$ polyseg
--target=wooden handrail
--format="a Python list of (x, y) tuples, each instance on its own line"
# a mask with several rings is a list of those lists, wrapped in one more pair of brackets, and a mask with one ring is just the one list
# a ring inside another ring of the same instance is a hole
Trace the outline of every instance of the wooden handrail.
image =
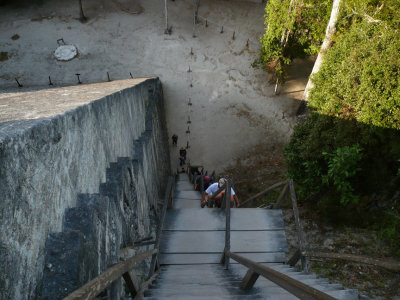
[[(231, 197), (231, 181), (229, 178), (226, 183), (225, 197), (226, 209), (226, 218), (225, 239), (225, 247), (224, 252), (229, 252), (230, 250), (230, 221), (231, 217), (230, 217)], [(229, 257), (225, 257), (224, 262), (225, 269), (229, 269)]]
[[(241, 288), (247, 290), (251, 289), (260, 275), (275, 283), (294, 295), (305, 300), (333, 300), (337, 299), (329, 295), (303, 283), (288, 276), (280, 272), (250, 260), (244, 257), (230, 251), (230, 202), (231, 182), (229, 179), (226, 184), (225, 200), (226, 202), (226, 217), (225, 240), (225, 245), (220, 262), (227, 270), (229, 266), (229, 258), (233, 259), (239, 263), (249, 268), (249, 269), (242, 281)], [(283, 197), (282, 194), (286, 193), (289, 186), (295, 211), (297, 208), (296, 198), (294, 188), (293, 181), (289, 180), (288, 185), (286, 181), (278, 183), (270, 187), (267, 191), (276, 188), (282, 185), (286, 185), (283, 192), (281, 193), (280, 198)], [(299, 234), (300, 243), (300, 247), (304, 249), (304, 243), (301, 234)], [(297, 210), (296, 225), (300, 226), (299, 223), (298, 211)], [(305, 259), (304, 255), (300, 254), (302, 259)], [(307, 270), (307, 264), (305, 264), (304, 269)], [(219, 193), (221, 191), (217, 191), (215, 194)]]
[(297, 201), (294, 186), (293, 181), (291, 178), (288, 183), (289, 183), (289, 187), (291, 196), (294, 215), (295, 219), (295, 223), (297, 231), (299, 244), (299, 249), (301, 254), (300, 256), (302, 267), (305, 272), (308, 272), (308, 267), (307, 258), (303, 255), (302, 254), (305, 250), (305, 240), (303, 231), (302, 226), (300, 220), (299, 213), (297, 205)]
[(126, 273), (132, 270), (136, 266), (147, 258), (153, 255), (159, 251), (156, 249), (154, 249), (135, 256), (125, 261), (118, 263), (111, 267), (101, 274), (80, 288), (76, 290), (62, 300), (86, 300), (95, 298), (95, 297), (109, 286), (113, 282), (118, 279)]
[[(175, 181), (173, 176), (169, 176), (168, 181), (168, 182), (165, 194), (164, 203), (156, 234), (156, 239), (154, 248), (159, 250), (159, 248), (161, 237), (162, 230), (167, 208), (173, 193), (174, 185)], [(152, 260), (150, 264), (150, 269), (149, 271), (148, 278), (152, 277), (154, 273), (156, 266), (158, 266), (158, 258), (157, 253), (155, 253), (152, 258)]]
[(319, 252), (310, 250), (307, 250), (302, 254), (308, 257), (324, 258), (331, 259), (337, 259), (355, 262), (385, 268), (392, 271), (399, 272), (400, 270), (400, 262), (392, 260), (385, 260), (367, 257), (350, 254), (338, 253)]
[[(308, 300), (334, 300), (337, 299), (325, 293), (303, 283), (277, 271), (264, 265), (262, 265), (230, 251), (224, 252), (225, 257), (229, 257), (241, 264), (247, 267), (252, 275), (257, 274), (262, 276), (280, 286), (292, 294), (301, 299)], [(252, 284), (255, 284), (254, 276), (247, 276), (247, 273), (245, 278), (248, 277), (252, 277)], [(242, 286), (246, 284), (243, 281)]]
[(264, 195), (270, 191), (275, 189), (281, 186), (286, 184), (286, 181), (282, 181), (275, 184), (262, 191), (251, 197), (242, 202), (241, 205), (242, 206), (247, 203), (256, 199)]

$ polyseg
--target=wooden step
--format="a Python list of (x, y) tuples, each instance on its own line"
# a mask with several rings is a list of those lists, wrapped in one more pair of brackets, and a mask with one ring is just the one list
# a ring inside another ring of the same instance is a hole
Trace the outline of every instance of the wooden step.
[[(225, 230), (226, 222), (225, 211), (217, 208), (195, 208), (193, 209), (173, 209), (168, 211), (164, 225), (164, 230), (217, 230), (215, 231)], [(281, 210), (270, 210), (251, 208), (240, 208), (231, 210), (231, 230), (235, 231), (238, 230), (256, 231), (265, 230), (284, 230), (284, 225), (283, 216)], [(200, 205), (200, 201), (198, 201), (199, 207)]]

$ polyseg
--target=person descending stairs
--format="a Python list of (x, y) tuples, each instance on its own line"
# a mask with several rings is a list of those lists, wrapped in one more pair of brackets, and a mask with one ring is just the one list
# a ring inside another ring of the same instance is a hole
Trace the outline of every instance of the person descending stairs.
[[(283, 288), (261, 276), (257, 280), (252, 289), (244, 290), (240, 288), (242, 280), (248, 270), (244, 265), (235, 262), (232, 258), (227, 271), (220, 263), (221, 256), (224, 249), (225, 231), (225, 211), (217, 208), (200, 208), (201, 195), (198, 191), (194, 191), (187, 174), (178, 174), (172, 210), (167, 212), (161, 237), (159, 260), (161, 267), (160, 274), (145, 292), (143, 299), (172, 299), (176, 300), (215, 299), (299, 299)], [(344, 289), (340, 284), (332, 284), (326, 279), (319, 278), (315, 275), (299, 272), (285, 264), (285, 254), (288, 249), (285, 234), (283, 217), (281, 210), (271, 210), (252, 208), (232, 208), (231, 213), (231, 251), (255, 262), (260, 263), (325, 293), (336, 299), (344, 299), (348, 300), (359, 299), (358, 291)]]

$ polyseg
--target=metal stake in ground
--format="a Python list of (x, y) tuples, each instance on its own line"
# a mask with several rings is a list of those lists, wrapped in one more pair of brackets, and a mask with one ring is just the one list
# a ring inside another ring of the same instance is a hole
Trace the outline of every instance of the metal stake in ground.
[(171, 34), (171, 30), (168, 26), (168, 0), (163, 1), (165, 2), (165, 29), (164, 33), (167, 34)]
[(64, 38), (61, 38), (57, 40), (57, 44), (60, 45), (58, 46), (65, 45), (65, 43), (63, 39)]
[(82, 84), (82, 82), (80, 80), (80, 74), (78, 73), (76, 74), (74, 75), (76, 75), (78, 80), (78, 84)]
[(49, 81), (49, 86), (52, 86), (53, 84), (51, 80), (51, 77), (50, 76), (48, 77)]
[(82, 0), (79, 0), (80, 12), (80, 19), (79, 19), (81, 23), (83, 23), (87, 22), (88, 18), (84, 15), (82, 4)]
[(129, 73), (131, 78), (133, 79), (132, 73), (130, 71)]
[(199, 8), (200, 0), (196, 0), (195, 10), (194, 19), (195, 24), (199, 23), (198, 18), (198, 12)]
[(15, 79), (17, 83), (19, 88), (23, 87), (23, 85), (19, 83), (18, 79), (16, 77)]
[(109, 74), (109, 72), (107, 72), (107, 76), (109, 83), (111, 80)]

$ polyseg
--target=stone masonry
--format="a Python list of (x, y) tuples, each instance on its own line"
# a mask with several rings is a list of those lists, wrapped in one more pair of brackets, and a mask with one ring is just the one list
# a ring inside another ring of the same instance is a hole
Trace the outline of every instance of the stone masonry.
[[(170, 171), (167, 134), (165, 124), (161, 84), (159, 79), (127, 80), (108, 83), (31, 92), (31, 97), (21, 93), (21, 103), (16, 95), (1, 95), (0, 102), (2, 109), (0, 128), (0, 299), (56, 299), (52, 296), (62, 288), (64, 296), (103, 271), (111, 264), (119, 261), (120, 249), (132, 245), (135, 240), (151, 233), (158, 201), (164, 192), (163, 186)], [(118, 289), (110, 289), (110, 295), (119, 293)], [(47, 101), (40, 99), (48, 97), (51, 92), (51, 99)], [(61, 287), (59, 279), (66, 284)], [(12, 119), (4, 119), (8, 114)]]

